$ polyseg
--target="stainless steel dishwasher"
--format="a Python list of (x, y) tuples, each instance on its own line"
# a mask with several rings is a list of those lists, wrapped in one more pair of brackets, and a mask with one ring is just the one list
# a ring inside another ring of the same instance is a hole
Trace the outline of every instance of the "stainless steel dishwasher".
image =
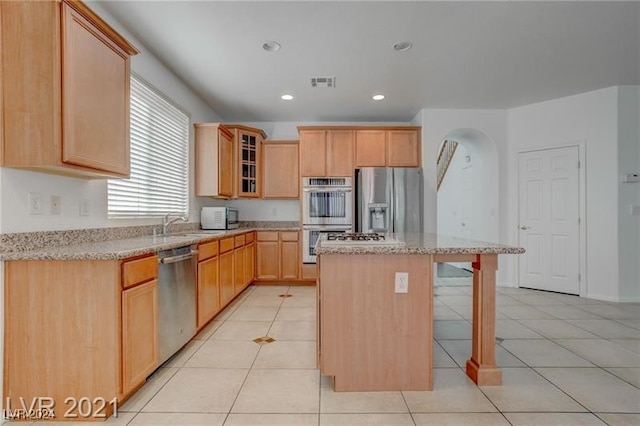
[(159, 295), (158, 299), (159, 355), (160, 365), (168, 359), (191, 339), (195, 335), (196, 329), (196, 270), (197, 266), (195, 245), (191, 245), (158, 252), (159, 263), (158, 280)]

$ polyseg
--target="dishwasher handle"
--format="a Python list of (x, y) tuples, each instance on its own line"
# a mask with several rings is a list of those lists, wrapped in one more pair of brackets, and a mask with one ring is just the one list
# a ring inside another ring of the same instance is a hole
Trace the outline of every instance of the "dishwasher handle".
[(159, 259), (159, 263), (165, 264), (169, 264), (178, 262), (190, 259), (192, 257), (198, 253), (198, 250), (191, 250), (191, 252), (186, 254), (176, 256), (172, 256)]

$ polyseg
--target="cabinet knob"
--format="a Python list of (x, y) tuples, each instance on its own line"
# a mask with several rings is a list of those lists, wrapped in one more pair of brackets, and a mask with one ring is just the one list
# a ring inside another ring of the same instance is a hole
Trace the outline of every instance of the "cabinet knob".
[(520, 226), (521, 231), (522, 230), (526, 230), (531, 228), (530, 227), (525, 225), (524, 225)]

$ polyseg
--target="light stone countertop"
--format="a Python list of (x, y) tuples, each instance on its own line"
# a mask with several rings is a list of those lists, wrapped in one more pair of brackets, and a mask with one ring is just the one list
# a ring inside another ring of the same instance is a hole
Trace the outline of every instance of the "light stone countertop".
[(326, 234), (321, 235), (316, 246), (317, 255), (330, 254), (359, 255), (364, 254), (378, 254), (382, 255), (393, 254), (521, 254), (525, 252), (523, 248), (474, 240), (465, 239), (437, 234), (400, 233), (398, 234), (385, 234), (387, 239), (395, 239), (405, 244), (397, 245), (378, 245), (374, 243), (368, 244), (361, 242), (353, 244), (346, 243), (338, 245), (326, 245)]
[(69, 245), (45, 247), (33, 250), (19, 251), (0, 253), (0, 259), (5, 261), (18, 260), (104, 260), (123, 259), (194, 244), (217, 240), (253, 231), (292, 231), (299, 230), (299, 227), (278, 227), (268, 226), (257, 228), (241, 228), (233, 230), (216, 232), (197, 230), (182, 232), (165, 236), (141, 236), (133, 238), (119, 239), (97, 242), (91, 242)]

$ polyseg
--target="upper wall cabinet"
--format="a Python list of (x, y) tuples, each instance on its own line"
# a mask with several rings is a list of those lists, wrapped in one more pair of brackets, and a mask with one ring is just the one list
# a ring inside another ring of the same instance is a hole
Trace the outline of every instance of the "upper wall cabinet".
[(233, 133), (220, 123), (199, 123), (194, 125), (195, 129), (195, 196), (207, 196), (223, 198), (231, 198), (233, 191), (234, 168), (233, 163), (234, 139)]
[(262, 146), (262, 162), (263, 166), (262, 185), (262, 198), (269, 199), (299, 199), (299, 146), (298, 141), (263, 141)]
[(261, 176), (260, 168), (261, 160), (260, 161), (261, 154), (260, 150), (262, 141), (267, 137), (263, 130), (255, 128), (239, 125), (230, 125), (224, 124), (234, 135), (234, 168), (233, 193), (232, 198), (260, 198), (261, 184), (259, 176)]
[(353, 172), (354, 130), (348, 129), (312, 128), (298, 127), (300, 138), (300, 164), (301, 176), (315, 177), (313, 176), (351, 176)]
[(355, 167), (419, 167), (421, 164), (421, 144), (420, 127), (394, 127), (392, 128), (365, 128), (356, 130), (355, 145)]
[(137, 50), (80, 1), (58, 1), (24, 1), (0, 2), (0, 39), (2, 55), (0, 67), (0, 98), (3, 106), (0, 115), (2, 165), (86, 177), (127, 177), (129, 173), (129, 126), (130, 56), (137, 54)]

